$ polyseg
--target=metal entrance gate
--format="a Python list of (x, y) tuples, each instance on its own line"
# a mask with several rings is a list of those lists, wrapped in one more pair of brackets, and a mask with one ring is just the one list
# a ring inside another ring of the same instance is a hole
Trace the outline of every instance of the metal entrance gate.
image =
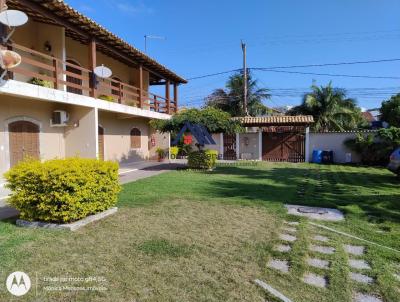
[(224, 149), (223, 158), (225, 160), (236, 160), (236, 134), (223, 134), (223, 145)]

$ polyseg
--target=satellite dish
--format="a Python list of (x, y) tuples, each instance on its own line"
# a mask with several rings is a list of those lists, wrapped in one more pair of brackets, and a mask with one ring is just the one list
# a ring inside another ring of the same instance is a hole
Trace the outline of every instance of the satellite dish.
[(0, 50), (0, 64), (1, 68), (6, 70), (9, 69), (16, 67), (20, 64), (22, 60), (20, 55), (17, 53), (13, 51), (7, 50)]
[(108, 68), (103, 65), (94, 68), (94, 72), (96, 75), (97, 76), (101, 78), (107, 78), (111, 77), (112, 73), (111, 69)]
[(5, 10), (0, 13), (0, 22), (5, 25), (9, 27), (17, 27), (23, 25), (28, 22), (28, 17), (24, 12), (16, 10)]

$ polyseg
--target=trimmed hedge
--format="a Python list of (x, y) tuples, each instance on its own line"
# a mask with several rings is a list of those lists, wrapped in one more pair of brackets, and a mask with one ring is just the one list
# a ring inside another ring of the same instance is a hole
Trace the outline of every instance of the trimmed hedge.
[(21, 162), (6, 173), (7, 187), (12, 190), (12, 194), (8, 201), (13, 206), (20, 211), (20, 217), (24, 220), (63, 223), (72, 222), (108, 209), (116, 204), (120, 187), (118, 177), (118, 163), (102, 161), (91, 159), (71, 158), (69, 159), (58, 159), (42, 162), (35, 160), (29, 160)]
[(189, 153), (188, 158), (188, 167), (192, 169), (205, 169), (210, 170), (214, 168), (215, 168), (218, 154), (219, 153), (215, 150), (202, 150), (200, 151), (194, 151)]

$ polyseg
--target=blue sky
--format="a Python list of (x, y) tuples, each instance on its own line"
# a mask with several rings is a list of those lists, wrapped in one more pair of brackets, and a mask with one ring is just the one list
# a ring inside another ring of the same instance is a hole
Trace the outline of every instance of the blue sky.
[[(165, 1), (161, 0), (65, 0), (72, 6), (87, 15), (139, 49), (144, 49), (144, 34), (163, 36), (166, 40), (150, 40), (148, 44), (148, 54), (184, 77), (188, 78), (240, 68), (242, 64), (241, 38), (248, 44), (248, 67), (266, 67), (391, 59), (400, 58), (400, 0), (394, 0), (249, 0), (245, 1), (219, 0), (186, 1), (182, 0)], [(356, 97), (361, 107), (368, 108), (379, 106), (382, 100), (387, 98), (396, 91), (400, 92), (400, 79), (373, 79), (318, 76), (256, 71), (254, 75), (259, 81), (260, 86), (270, 88), (273, 96), (266, 104), (272, 106), (297, 105), (301, 100), (301, 96), (315, 80), (317, 84), (325, 84), (332, 80), (335, 86), (348, 89), (350, 96)], [(287, 71), (339, 74), (400, 77), (400, 62), (289, 69)], [(180, 103), (196, 106), (201, 106), (204, 97), (216, 88), (223, 87), (229, 74), (195, 80), (180, 88)]]

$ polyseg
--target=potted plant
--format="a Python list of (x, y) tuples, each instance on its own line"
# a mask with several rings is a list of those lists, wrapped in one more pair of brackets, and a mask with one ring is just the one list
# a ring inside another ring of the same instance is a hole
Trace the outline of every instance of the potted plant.
[(159, 147), (156, 150), (156, 152), (158, 156), (158, 161), (160, 162), (164, 161), (165, 153), (164, 149), (163, 149)]
[(54, 86), (55, 85), (51, 82), (46, 80), (43, 80), (35, 77), (30, 80), (29, 81), (28, 83), (39, 86), (49, 88), (53, 88)]
[(115, 102), (114, 98), (112, 97), (114, 96), (105, 95), (102, 95), (98, 96), (98, 99), (104, 100), (110, 102)]

